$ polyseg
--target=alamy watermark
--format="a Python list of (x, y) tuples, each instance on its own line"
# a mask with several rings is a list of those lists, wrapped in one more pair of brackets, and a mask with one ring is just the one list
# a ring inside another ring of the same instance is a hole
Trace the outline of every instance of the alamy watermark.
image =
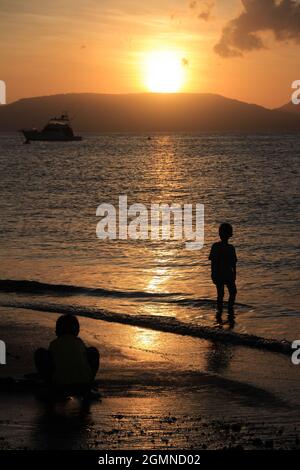
[(291, 360), (294, 365), (299, 365), (300, 363), (300, 340), (294, 340), (292, 344), (292, 349), (296, 349), (295, 350), (292, 355)]
[(6, 104), (6, 85), (4, 81), (2, 80), (0, 80), (0, 105), (2, 105)]
[(299, 105), (300, 103), (300, 80), (295, 80), (292, 84), (292, 89), (296, 89), (295, 90), (292, 94), (291, 100), (292, 98), (292, 103), (295, 105)]
[(187, 250), (198, 250), (204, 247), (204, 204), (175, 204), (151, 203), (149, 208), (145, 205), (141, 203), (134, 203), (128, 207), (128, 200), (126, 195), (120, 195), (118, 207), (108, 203), (103, 203), (98, 206), (96, 212), (96, 216), (102, 219), (97, 223), (96, 232), (97, 237), (102, 240), (170, 240), (184, 240)]
[(0, 340), (0, 365), (5, 365), (6, 363), (6, 345), (4, 341)]

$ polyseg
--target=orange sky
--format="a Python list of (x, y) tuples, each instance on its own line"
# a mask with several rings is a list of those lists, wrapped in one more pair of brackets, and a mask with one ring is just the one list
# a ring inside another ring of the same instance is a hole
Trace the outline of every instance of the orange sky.
[[(186, 61), (183, 92), (211, 92), (271, 107), (279, 106), (290, 100), (292, 82), (299, 78), (299, 46), (297, 25), (291, 25), (291, 31), (279, 32), (277, 38), (270, 22), (270, 29), (258, 30), (259, 37), (263, 37), (264, 47), (244, 52), (242, 57), (225, 57), (218, 54), (213, 48), (220, 40), (223, 28), (244, 11), (245, 4), (255, 0), (236, 0), (200, 0), (196, 1), (172, 0), (153, 0), (149, 2), (122, 0), (73, 0), (44, 2), (36, 0), (2, 0), (0, 4), (0, 79), (6, 81), (8, 102), (24, 97), (71, 92), (133, 93), (149, 91), (146, 86), (144, 60), (149, 51), (167, 49), (178, 51)], [(252, 12), (248, 20), (253, 23), (260, 20), (253, 18)], [(261, 27), (251, 24), (252, 29)]]

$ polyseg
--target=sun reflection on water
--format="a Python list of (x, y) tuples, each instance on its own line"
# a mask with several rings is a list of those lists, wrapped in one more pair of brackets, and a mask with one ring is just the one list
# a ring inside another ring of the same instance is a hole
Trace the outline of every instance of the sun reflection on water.
[(153, 273), (152, 277), (148, 281), (146, 290), (149, 292), (153, 293), (158, 292), (162, 292), (164, 289), (164, 285), (167, 283), (171, 276), (169, 272), (171, 268), (164, 266), (158, 266), (153, 269)]

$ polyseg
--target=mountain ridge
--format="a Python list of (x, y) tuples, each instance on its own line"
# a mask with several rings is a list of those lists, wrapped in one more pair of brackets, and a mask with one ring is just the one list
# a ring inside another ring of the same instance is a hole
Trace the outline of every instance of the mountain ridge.
[(70, 93), (20, 99), (10, 104), (0, 106), (0, 131), (16, 131), (25, 127), (41, 127), (54, 115), (60, 114), (63, 110), (67, 110), (73, 119), (73, 128), (80, 132), (155, 132), (159, 131), (172, 132), (292, 132), (300, 131), (300, 114), (291, 111), (288, 105), (275, 109), (269, 109), (256, 104), (247, 103), (220, 95), (210, 93), (188, 94), (190, 93), (164, 94), (147, 93), (129, 94)]

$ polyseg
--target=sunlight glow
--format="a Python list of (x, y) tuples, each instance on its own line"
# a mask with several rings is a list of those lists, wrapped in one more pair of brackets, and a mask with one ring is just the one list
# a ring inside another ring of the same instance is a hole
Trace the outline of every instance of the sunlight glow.
[(182, 54), (175, 51), (153, 51), (146, 56), (145, 67), (145, 80), (147, 88), (152, 92), (165, 93), (171, 93), (178, 92), (183, 86), (185, 75), (184, 64)]

